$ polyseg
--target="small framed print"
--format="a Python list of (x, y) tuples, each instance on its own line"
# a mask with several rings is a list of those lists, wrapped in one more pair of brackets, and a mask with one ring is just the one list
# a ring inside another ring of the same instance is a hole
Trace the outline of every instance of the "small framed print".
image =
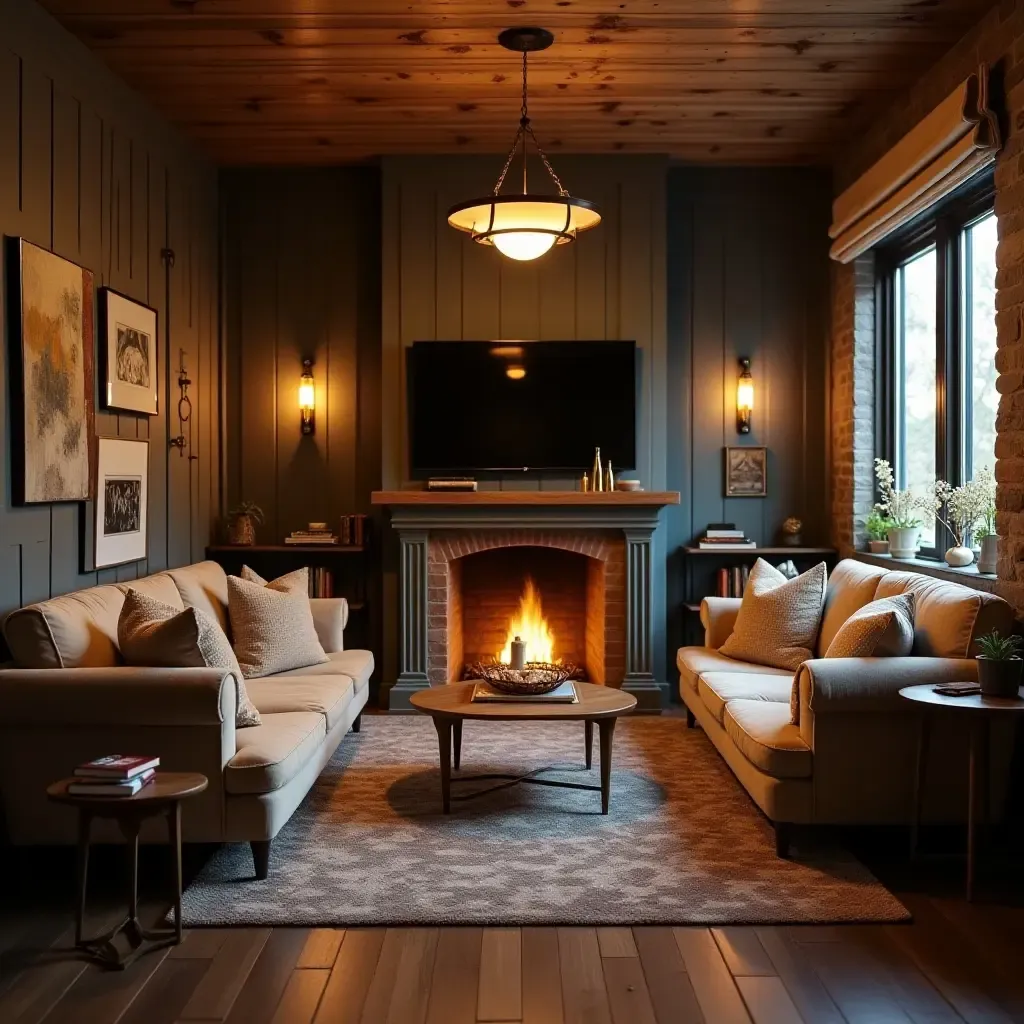
[(95, 513), (95, 569), (146, 559), (147, 555), (148, 485), (148, 441), (99, 437), (98, 442), (97, 475)]
[(754, 446), (731, 447), (727, 446), (725, 450), (725, 496), (730, 497), (763, 497), (767, 495), (767, 448)]
[(101, 348), (105, 378), (102, 394), (105, 407), (153, 415), (158, 413), (157, 311), (109, 288), (102, 288), (100, 294)]

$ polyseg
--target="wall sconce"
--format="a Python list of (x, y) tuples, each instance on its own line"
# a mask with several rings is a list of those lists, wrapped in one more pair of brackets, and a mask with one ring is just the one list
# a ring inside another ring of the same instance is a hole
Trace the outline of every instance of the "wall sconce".
[(298, 401), (301, 418), (301, 434), (306, 435), (312, 435), (315, 431), (315, 384), (312, 372), (313, 359), (303, 359), (303, 372), (300, 378), (298, 393)]
[(741, 372), (737, 382), (736, 403), (737, 411), (737, 431), (741, 434), (749, 434), (751, 430), (751, 420), (754, 403), (754, 383), (750, 371), (750, 359), (742, 356), (738, 361), (741, 368)]

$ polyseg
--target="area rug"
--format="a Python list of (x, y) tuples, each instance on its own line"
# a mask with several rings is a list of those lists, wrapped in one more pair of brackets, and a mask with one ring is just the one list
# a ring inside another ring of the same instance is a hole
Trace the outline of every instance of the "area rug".
[[(451, 816), (441, 815), (436, 731), (428, 718), (368, 715), (359, 734), (349, 734), (299, 809), (273, 842), (269, 879), (255, 882), (247, 844), (221, 847), (183, 895), (185, 925), (612, 924), (690, 924), (888, 922), (907, 919), (907, 911), (856, 859), (841, 849), (796, 844), (794, 861), (776, 858), (773, 831), (704, 735), (677, 718), (638, 717), (620, 720), (615, 732), (610, 815), (601, 815), (600, 793), (522, 784), (453, 803)], [(465, 722), (461, 774), (526, 773), (545, 765), (557, 769), (541, 777), (599, 784), (597, 742), (592, 771), (585, 770), (582, 723)], [(454, 784), (455, 796), (496, 785), (493, 781)]]

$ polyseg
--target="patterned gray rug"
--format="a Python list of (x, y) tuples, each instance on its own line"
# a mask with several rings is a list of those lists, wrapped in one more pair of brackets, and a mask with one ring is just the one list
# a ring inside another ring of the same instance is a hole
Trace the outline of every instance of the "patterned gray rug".
[[(269, 879), (254, 882), (248, 845), (222, 847), (183, 895), (185, 925), (534, 924), (694, 924), (895, 921), (908, 918), (907, 910), (855, 859), (839, 849), (796, 847), (798, 860), (784, 861), (775, 857), (773, 832), (700, 730), (687, 730), (682, 718), (621, 719), (616, 729), (610, 815), (600, 815), (600, 793), (522, 784), (454, 804), (451, 817), (440, 814), (436, 732), (426, 717), (364, 717), (362, 733), (348, 736), (297, 813), (273, 842)], [(466, 722), (461, 773), (528, 772), (544, 764), (559, 768), (545, 777), (598, 784), (596, 737), (593, 771), (583, 768), (583, 725)], [(495, 783), (466, 783), (452, 787), (457, 796)]]

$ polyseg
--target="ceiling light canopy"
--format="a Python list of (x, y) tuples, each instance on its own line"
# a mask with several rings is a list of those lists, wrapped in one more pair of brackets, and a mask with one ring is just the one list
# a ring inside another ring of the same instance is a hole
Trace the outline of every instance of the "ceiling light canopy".
[[(523, 27), (506, 29), (497, 38), (505, 48), (522, 53), (522, 101), (520, 122), (509, 154), (490, 196), (457, 204), (449, 210), (448, 223), (454, 228), (469, 233), (475, 242), (495, 246), (504, 256), (521, 261), (535, 260), (556, 245), (574, 241), (578, 233), (600, 224), (601, 216), (595, 204), (572, 196), (565, 189), (536, 138), (528, 113), (527, 72), (528, 53), (545, 49), (553, 43), (553, 34), (542, 28)], [(532, 144), (557, 190), (557, 194), (529, 194), (527, 184), (528, 139)], [(522, 161), (522, 193), (500, 194), (508, 172), (520, 150)]]

